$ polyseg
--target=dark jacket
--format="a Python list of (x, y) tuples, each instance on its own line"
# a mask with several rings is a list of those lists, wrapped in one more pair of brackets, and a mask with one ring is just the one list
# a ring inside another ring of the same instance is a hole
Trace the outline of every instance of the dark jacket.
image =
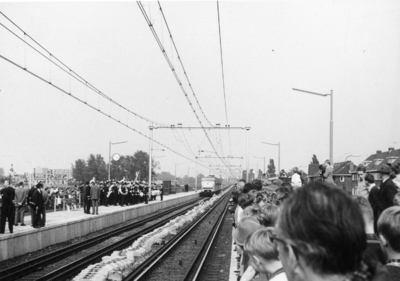
[(1, 211), (5, 213), (12, 209), (14, 207), (14, 203), (13, 201), (15, 198), (15, 189), (10, 186), (9, 185), (8, 187), (1, 189), (0, 193), (2, 197), (2, 204)]
[(379, 212), (381, 213), (386, 209), (392, 206), (393, 206), (393, 200), (394, 196), (398, 193), (397, 187), (390, 178), (381, 184), (381, 187), (378, 196), (378, 204)]
[(32, 196), (31, 205), (40, 209), (43, 208), (44, 204), (44, 201), (42, 193), (44, 191), (37, 189), (36, 189)]
[(87, 197), (90, 197), (91, 189), (90, 185), (85, 185), (83, 188), (83, 199), (86, 200), (91, 200)]
[(32, 197), (36, 190), (37, 190), (35, 186), (32, 186), (29, 191), (28, 194), (27, 203), (28, 205), (33, 207), (34, 205), (31, 204)]

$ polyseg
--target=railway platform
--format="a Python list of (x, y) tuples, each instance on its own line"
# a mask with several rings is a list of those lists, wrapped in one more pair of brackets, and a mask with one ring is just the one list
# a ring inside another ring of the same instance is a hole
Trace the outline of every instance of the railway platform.
[(71, 211), (60, 211), (46, 214), (46, 226), (42, 228), (36, 229), (31, 227), (30, 217), (25, 217), (26, 226), (14, 226), (13, 233), (9, 233), (6, 225), (6, 233), (0, 236), (0, 261), (8, 259), (31, 252), (59, 243), (83, 236), (99, 230), (108, 227), (142, 216), (146, 215), (161, 209), (188, 201), (199, 197), (199, 193), (192, 191), (174, 194), (165, 195), (162, 202), (158, 196), (156, 201), (149, 201), (147, 205), (143, 203), (124, 207), (118, 206), (99, 206), (99, 215), (85, 214), (82, 207)]

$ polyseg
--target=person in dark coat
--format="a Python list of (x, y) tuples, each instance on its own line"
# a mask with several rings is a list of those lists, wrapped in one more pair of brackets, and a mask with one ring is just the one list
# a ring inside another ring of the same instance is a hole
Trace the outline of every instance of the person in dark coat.
[(104, 206), (108, 207), (109, 201), (109, 192), (110, 184), (111, 183), (107, 182), (104, 184), (103, 191), (103, 195), (102, 193), (103, 198), (103, 202)]
[(148, 204), (149, 187), (147, 184), (146, 184), (144, 188), (144, 197), (143, 195), (144, 199), (144, 203), (147, 204)]
[(40, 183), (36, 185), (36, 189), (33, 195), (32, 194), (31, 205), (33, 206), (35, 214), (33, 223), (33, 227), (36, 228), (40, 228), (42, 224), (41, 219), (44, 206), (44, 201), (42, 192), (43, 184)]
[(117, 206), (119, 201), (118, 191), (118, 187), (115, 182), (114, 182), (112, 186), (111, 185), (112, 191), (112, 193), (114, 206)]
[(378, 202), (378, 198), (379, 190), (377, 186), (375, 184), (375, 180), (373, 175), (371, 174), (366, 174), (365, 178), (365, 182), (367, 189), (369, 192), (368, 196), (368, 200), (371, 206), (373, 212), (374, 218), (374, 233), (377, 234), (377, 223), (379, 211)]
[(89, 214), (90, 214), (91, 201), (90, 194), (91, 186), (90, 188), (89, 182), (86, 182), (85, 186), (83, 188), (84, 207), (84, 213)]
[(159, 190), (160, 192), (160, 200), (163, 201), (163, 185), (162, 182)]
[(0, 225), (0, 234), (4, 234), (5, 232), (6, 219), (8, 219), (8, 225), (10, 233), (13, 233), (14, 218), (15, 206), (15, 191), (13, 187), (9, 185), (9, 181), (7, 180), (4, 184), (5, 188), (1, 189), (0, 193), (2, 200), (1, 212)]
[[(27, 204), (28, 204), (30, 210), (31, 216), (31, 225), (33, 228), (33, 225), (35, 217), (35, 206), (31, 204), (32, 197), (36, 190), (36, 186), (38, 185), (33, 185), (28, 192)], [(38, 183), (38, 184), (42, 184), (40, 180)]]
[[(86, 185), (82, 184), (79, 186), (80, 205), (80, 207), (85, 206), (83, 194), (84, 186)], [(85, 208), (84, 211), (85, 213)]]
[(394, 196), (398, 193), (397, 187), (390, 178), (391, 169), (388, 165), (384, 165), (380, 168), (379, 172), (382, 176), (382, 181), (378, 196), (378, 201), (379, 215), (386, 209), (392, 206), (393, 206), (393, 200)]

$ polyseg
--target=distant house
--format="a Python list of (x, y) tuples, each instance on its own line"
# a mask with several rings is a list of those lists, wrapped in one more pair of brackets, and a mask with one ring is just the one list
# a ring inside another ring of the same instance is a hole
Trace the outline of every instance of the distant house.
[(344, 190), (349, 194), (352, 194), (353, 183), (352, 180), (352, 172), (355, 168), (354, 169), (355, 166), (353, 162), (349, 161), (345, 161), (345, 162), (334, 163), (333, 177), (333, 179), (336, 185)]
[[(382, 150), (378, 150), (373, 154), (371, 155), (360, 164), (366, 168), (366, 173), (371, 173), (374, 177), (378, 186), (380, 185), (381, 181), (381, 177), (378, 172), (381, 167), (386, 164), (395, 164), (400, 163), (400, 149), (395, 150), (392, 146), (385, 152), (380, 151)], [(357, 166), (352, 171), (352, 182), (353, 186), (357, 186), (357, 181), (358, 183), (359, 177), (357, 171)]]
[[(352, 170), (354, 170), (355, 165), (350, 161), (334, 163), (333, 168), (333, 179), (336, 185), (341, 188), (344, 189), (347, 193), (351, 194), (352, 186), (353, 188), (352, 181)], [(308, 169), (308, 181), (311, 182), (322, 181), (319, 169), (320, 164), (309, 164)]]

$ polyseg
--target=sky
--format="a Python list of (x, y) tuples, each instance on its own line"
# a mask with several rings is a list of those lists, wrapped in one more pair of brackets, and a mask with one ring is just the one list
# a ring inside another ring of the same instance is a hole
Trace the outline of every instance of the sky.
[[(160, 1), (168, 29), (157, 2), (141, 2), (164, 49), (163, 53), (136, 2), (0, 2), (0, 97), (0, 166), (8, 171), (12, 163), (17, 173), (27, 172), (38, 166), (56, 169), (69, 168), (78, 159), (85, 159), (91, 154), (101, 154), (107, 162), (109, 155), (109, 142), (128, 142), (112, 145), (112, 154), (130, 155), (139, 150), (149, 151), (149, 126), (166, 127), (180, 123), (192, 130), (160, 128), (154, 130), (154, 140), (161, 144), (153, 143), (153, 154), (161, 169), (178, 175), (218, 173), (216, 166), (246, 167), (246, 131), (243, 127), (250, 127), (247, 137), (248, 141), (249, 168), (263, 169), (263, 158), (278, 160), (278, 148), (261, 142), (281, 143), (281, 168), (288, 170), (296, 166), (306, 170), (314, 153), (321, 162), (329, 158), (330, 98), (292, 91), (297, 88), (324, 94), (333, 92), (333, 162), (344, 161), (346, 157), (358, 164), (377, 150), (400, 147), (399, 112), (400, 94), (400, 1), (219, 1), (219, 8), (225, 92), (223, 86), (217, 6), (215, 1)], [(200, 126), (209, 127), (230, 125), (231, 130), (201, 130)], [(168, 32), (169, 29), (185, 70), (181, 66)], [(167, 56), (181, 84), (181, 88), (163, 54)], [(40, 51), (41, 55), (15, 36), (10, 31)], [(41, 77), (44, 81), (19, 68), (16, 64)], [(70, 73), (79, 75), (83, 82), (71, 77)], [(6, 19), (4, 15), (14, 22), (23, 32)], [(151, 121), (143, 120), (133, 114), (139, 115)], [(100, 97), (99, 91), (109, 98)]]

